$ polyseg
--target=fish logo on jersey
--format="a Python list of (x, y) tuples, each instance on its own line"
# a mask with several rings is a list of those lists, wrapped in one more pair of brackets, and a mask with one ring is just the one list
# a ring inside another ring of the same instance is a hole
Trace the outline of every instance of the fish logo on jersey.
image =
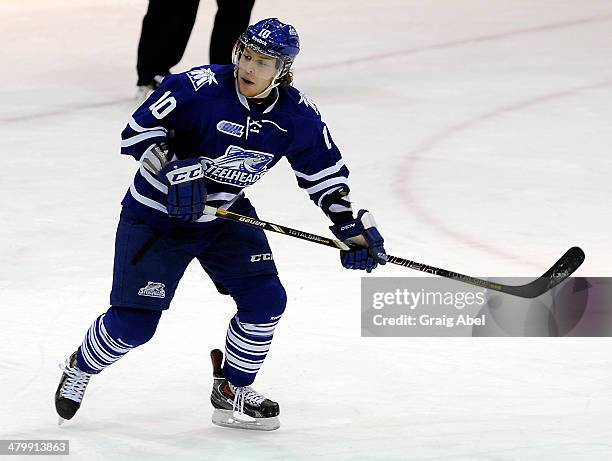
[(188, 76), (195, 90), (197, 91), (206, 84), (210, 85), (214, 84), (218, 84), (213, 71), (207, 67), (203, 69), (194, 69), (187, 72), (187, 76)]
[(250, 150), (246, 150), (236, 146), (230, 145), (227, 149), (224, 155), (214, 159), (203, 157), (202, 162), (205, 169), (204, 176), (209, 179), (216, 182), (240, 187), (242, 188), (250, 186), (259, 180), (267, 171), (267, 165), (274, 159), (273, 155), (268, 153)]

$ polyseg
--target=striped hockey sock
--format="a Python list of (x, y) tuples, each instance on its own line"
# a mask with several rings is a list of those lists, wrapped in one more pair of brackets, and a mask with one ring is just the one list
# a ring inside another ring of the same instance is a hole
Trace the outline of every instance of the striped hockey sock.
[(224, 374), (227, 379), (236, 386), (247, 386), (253, 383), (256, 375), (263, 363), (271, 345), (273, 333), (278, 320), (268, 323), (241, 323), (237, 314), (230, 322), (227, 332), (225, 354)]
[(99, 373), (105, 368), (118, 360), (128, 352), (135, 347), (125, 342), (118, 338), (114, 338), (109, 334), (105, 325), (104, 320), (107, 314), (102, 314), (93, 322), (77, 352), (77, 361), (79, 369), (85, 372), (95, 374)]

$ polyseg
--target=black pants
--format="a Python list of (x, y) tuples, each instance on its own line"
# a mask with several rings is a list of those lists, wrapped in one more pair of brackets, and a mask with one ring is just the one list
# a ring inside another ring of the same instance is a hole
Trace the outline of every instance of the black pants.
[[(143, 20), (142, 30), (138, 48), (137, 66), (138, 80), (138, 85), (146, 85), (152, 82), (155, 75), (166, 75), (182, 58), (195, 22), (199, 4), (199, 0), (149, 0), (148, 10)], [(248, 25), (255, 0), (217, 0), (218, 10), (215, 19), (210, 42), (210, 63), (222, 64), (231, 62), (231, 52), (235, 42)]]

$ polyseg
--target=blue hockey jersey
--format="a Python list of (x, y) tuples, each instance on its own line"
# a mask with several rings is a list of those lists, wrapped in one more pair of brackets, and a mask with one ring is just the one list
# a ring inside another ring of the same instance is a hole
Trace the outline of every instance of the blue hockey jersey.
[[(232, 65), (211, 65), (198, 67), (184, 73), (168, 75), (159, 87), (134, 113), (122, 133), (121, 152), (139, 160), (158, 143), (165, 142), (177, 160), (200, 156), (205, 166), (205, 181), (207, 189), (207, 204), (227, 210), (243, 195), (244, 189), (256, 183), (283, 157), (287, 158), (295, 173), (298, 184), (319, 207), (326, 195), (342, 187), (347, 187), (348, 170), (316, 106), (306, 95), (292, 87), (277, 87), (265, 104), (254, 104), (238, 92)], [(192, 228), (204, 227), (217, 218), (205, 215), (196, 222), (187, 224), (181, 221), (169, 218), (166, 211), (167, 187), (141, 165), (122, 203), (153, 227), (165, 229), (188, 226)]]

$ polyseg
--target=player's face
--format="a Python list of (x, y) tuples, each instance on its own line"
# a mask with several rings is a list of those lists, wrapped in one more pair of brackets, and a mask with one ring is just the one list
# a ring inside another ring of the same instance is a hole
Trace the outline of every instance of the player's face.
[[(276, 59), (253, 51), (246, 47), (240, 58), (238, 66), (238, 75), (237, 80), (240, 93), (247, 97), (253, 97), (257, 95), (267, 88), (271, 83), (277, 72), (276, 64), (278, 63)], [(260, 96), (265, 97), (269, 92)]]

